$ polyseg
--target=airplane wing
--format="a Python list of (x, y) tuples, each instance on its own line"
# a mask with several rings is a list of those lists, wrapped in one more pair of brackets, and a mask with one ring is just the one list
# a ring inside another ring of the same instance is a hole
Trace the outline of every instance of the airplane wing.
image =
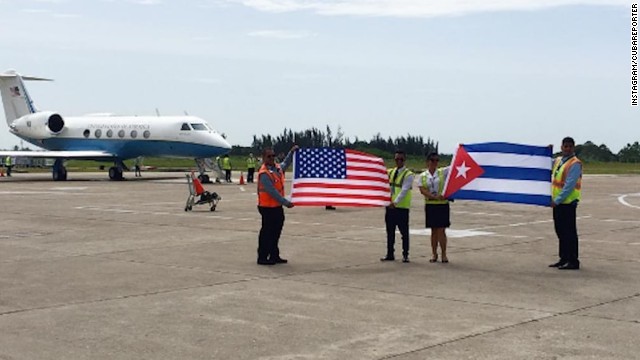
[(99, 159), (113, 159), (116, 155), (108, 152), (91, 150), (69, 151), (12, 151), (2, 150), (0, 152), (0, 156), (3, 157), (9, 156), (14, 157), (39, 158), (53, 158), (80, 159), (94, 160)]

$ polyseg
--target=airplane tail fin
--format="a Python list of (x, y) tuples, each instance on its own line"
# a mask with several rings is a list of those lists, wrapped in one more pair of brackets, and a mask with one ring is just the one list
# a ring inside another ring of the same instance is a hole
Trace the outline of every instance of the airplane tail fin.
[(50, 79), (28, 76), (23, 76), (19, 74), (14, 70), (8, 70), (0, 74), (0, 95), (1, 95), (4, 108), (6, 120), (9, 125), (16, 119), (28, 114), (38, 112), (24, 85), (23, 79), (24, 80), (53, 81)]

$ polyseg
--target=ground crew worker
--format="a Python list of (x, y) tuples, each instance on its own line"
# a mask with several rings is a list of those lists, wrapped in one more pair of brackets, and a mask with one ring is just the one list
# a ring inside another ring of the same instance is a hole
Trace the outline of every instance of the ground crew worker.
[(430, 152), (427, 157), (427, 169), (421, 174), (419, 187), (420, 193), (424, 196), (425, 208), (425, 227), (431, 229), (431, 240), (432, 256), (429, 262), (433, 263), (437, 262), (438, 258), (437, 248), (439, 244), (441, 251), (441, 259), (442, 263), (448, 263), (447, 251), (447, 243), (446, 228), (450, 226), (450, 210), (449, 201), (442, 195), (446, 178), (449, 172), (450, 167), (444, 167), (438, 168), (439, 156), (437, 152)]
[(409, 263), (409, 211), (412, 197), (411, 190), (412, 184), (414, 180), (414, 174), (405, 166), (406, 156), (405, 152), (401, 150), (396, 150), (394, 157), (397, 166), (388, 170), (391, 190), (391, 204), (385, 208), (385, 219), (387, 239), (387, 255), (379, 260), (384, 261), (391, 261), (395, 260), (394, 254), (395, 232), (396, 226), (399, 230), (402, 238), (403, 254), (403, 262)]
[(11, 156), (6, 156), (5, 161), (5, 166), (7, 170), (6, 172), (6, 176), (10, 177), (11, 175), (12, 168), (13, 164), (12, 165), (12, 160)]
[(226, 182), (230, 183), (231, 182), (231, 174), (232, 166), (228, 154), (225, 154), (222, 160), (222, 168), (225, 172), (225, 178)]
[(254, 181), (254, 176), (255, 168), (257, 163), (257, 159), (254, 157), (253, 153), (250, 153), (249, 156), (246, 161), (247, 167), (247, 182), (249, 183), (253, 183)]
[(576, 216), (577, 206), (581, 198), (582, 162), (575, 156), (575, 142), (573, 138), (569, 137), (565, 137), (562, 141), (561, 149), (562, 155), (556, 158), (552, 170), (552, 199), (551, 206), (553, 209), (553, 216), (555, 231), (559, 240), (559, 261), (548, 266), (564, 270), (578, 270), (580, 267), (580, 262), (578, 258), (578, 238), (576, 220)]
[(284, 186), (285, 178), (285, 172), (291, 161), (293, 153), (298, 149), (298, 145), (294, 145), (280, 165), (275, 162), (275, 154), (272, 148), (266, 147), (262, 153), (262, 157), (263, 163), (258, 172), (258, 184), (257, 188), (258, 200), (258, 210), (262, 218), (261, 227), (258, 242), (258, 250), (257, 264), (262, 265), (273, 265), (279, 263), (288, 263), (286, 259), (281, 258), (278, 244), (285, 218), (284, 214), (283, 207), (291, 208), (295, 205), (285, 198)]

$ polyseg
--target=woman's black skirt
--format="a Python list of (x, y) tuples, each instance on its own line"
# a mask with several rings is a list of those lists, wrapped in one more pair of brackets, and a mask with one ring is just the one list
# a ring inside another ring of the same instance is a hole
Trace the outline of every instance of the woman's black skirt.
[(444, 204), (425, 204), (425, 216), (426, 228), (445, 228), (450, 226), (450, 210), (449, 203)]

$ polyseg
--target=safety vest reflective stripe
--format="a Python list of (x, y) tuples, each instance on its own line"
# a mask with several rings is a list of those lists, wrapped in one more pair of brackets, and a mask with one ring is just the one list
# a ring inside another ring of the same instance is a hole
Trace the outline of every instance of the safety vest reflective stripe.
[(285, 176), (279, 165), (275, 164), (276, 169), (277, 167), (277, 173), (270, 171), (267, 167), (264, 163), (260, 168), (258, 172), (258, 183), (257, 187), (258, 199), (258, 206), (265, 207), (278, 207), (282, 205), (268, 193), (264, 188), (260, 180), (260, 175), (264, 173), (270, 178), (272, 182), (274, 187), (279, 194), (284, 197), (284, 188)]
[[(438, 194), (442, 194), (442, 193), (444, 186), (445, 179), (444, 178), (444, 172), (442, 168), (435, 170), (439, 180), (438, 189)], [(425, 204), (444, 204), (448, 203), (448, 200), (443, 200), (429, 199), (425, 198)], [(427, 178), (426, 171), (425, 173), (421, 180), (422, 184), (422, 186), (428, 189), (429, 189), (427, 185)]]
[[(413, 173), (406, 167), (399, 175), (394, 177), (396, 181), (394, 184), (392, 180), (394, 176), (398, 169), (394, 168), (392, 169), (388, 169), (388, 173), (390, 182), (392, 202), (402, 190), (402, 185), (406, 177)], [(402, 208), (409, 209), (411, 204), (412, 195), (412, 191), (407, 191), (405, 196), (401, 202), (396, 205), (397, 208)]]
[[(552, 172), (552, 197), (554, 199), (560, 194), (566, 183), (566, 179), (572, 166), (576, 164), (581, 164), (581, 162), (578, 158), (574, 156), (562, 164), (560, 158), (556, 158)], [(582, 177), (580, 176), (577, 181), (574, 189), (573, 190), (562, 203), (564, 204), (568, 204), (581, 199), (581, 181)]]
[(246, 164), (247, 162), (247, 168), (255, 168), (256, 163), (256, 159), (254, 158), (247, 158)]

